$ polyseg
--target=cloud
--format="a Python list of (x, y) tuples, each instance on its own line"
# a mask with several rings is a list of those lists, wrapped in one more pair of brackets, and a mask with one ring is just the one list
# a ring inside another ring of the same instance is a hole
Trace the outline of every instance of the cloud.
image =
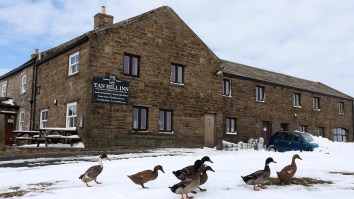
[(118, 22), (164, 5), (170, 6), (187, 24), (220, 58), (298, 77), (314, 81), (319, 81), (354, 97), (354, 90), (349, 87), (354, 84), (352, 68), (354, 47), (354, 13), (352, 9), (354, 5), (354, 1), (348, 0), (301, 0), (297, 1), (285, 0), (246, 0), (217, 0), (181, 0), (177, 1), (169, 0), (123, 0), (119, 1), (111, 0), (88, 1), (84, 0), (12, 0), (14, 1), (0, 1), (0, 24), (2, 32), (0, 36), (0, 57), (2, 61), (0, 65), (8, 67), (16, 67), (27, 61), (36, 47), (41, 51), (49, 49), (93, 29), (93, 16), (100, 11), (100, 6), (105, 5), (108, 13), (114, 16), (114, 22)]

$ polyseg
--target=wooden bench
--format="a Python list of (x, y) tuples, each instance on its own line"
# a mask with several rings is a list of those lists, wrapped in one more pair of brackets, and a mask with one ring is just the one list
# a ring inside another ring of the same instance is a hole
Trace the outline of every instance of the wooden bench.
[(64, 144), (70, 144), (70, 146), (73, 146), (73, 144), (75, 141), (79, 141), (81, 139), (76, 133), (76, 128), (44, 128), (39, 130), (41, 131), (43, 136), (41, 140), (37, 143), (37, 146), (39, 146), (40, 141), (42, 141), (44, 139), (45, 146), (47, 147), (49, 143), (56, 143), (60, 142)]
[(41, 135), (40, 131), (36, 131), (20, 130), (16, 130), (12, 131), (13, 135), (12, 140), (11, 138), (12, 143), (16, 144), (16, 146), (19, 146), (21, 141), (27, 141), (26, 144), (30, 144), (36, 141), (37, 138), (41, 136)]

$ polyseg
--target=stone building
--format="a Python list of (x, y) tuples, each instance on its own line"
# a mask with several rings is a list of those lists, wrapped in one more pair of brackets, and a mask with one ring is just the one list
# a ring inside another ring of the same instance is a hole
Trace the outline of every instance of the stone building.
[[(28, 129), (33, 130), (45, 127), (75, 127), (86, 148), (106, 148), (115, 149), (131, 147), (222, 147), (222, 140), (234, 142), (245, 141), (250, 138), (264, 137), (266, 141), (272, 133), (279, 129), (302, 130), (334, 140), (353, 141), (353, 98), (322, 84), (231, 62), (218, 58), (208, 47), (178, 16), (170, 7), (161, 7), (130, 19), (113, 24), (113, 16), (106, 14), (104, 6), (101, 13), (94, 15), (94, 29), (57, 47), (33, 55), (30, 61), (0, 77), (0, 83), (6, 91), (3, 96), (12, 97), (19, 106), (19, 110), (15, 115), (17, 122), (17, 129)], [(26, 92), (22, 93), (24, 73), (26, 76)]]

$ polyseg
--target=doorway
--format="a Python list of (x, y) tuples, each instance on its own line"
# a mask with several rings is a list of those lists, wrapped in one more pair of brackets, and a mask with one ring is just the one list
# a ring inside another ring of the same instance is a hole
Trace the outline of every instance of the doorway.
[(208, 147), (213, 148), (215, 145), (215, 115), (213, 114), (205, 114), (204, 117), (204, 143), (205, 147)]
[(267, 145), (269, 144), (269, 140), (271, 135), (272, 129), (271, 122), (269, 121), (263, 121), (262, 124), (262, 135), (264, 139), (264, 144)]
[(4, 124), (5, 130), (5, 145), (11, 145), (12, 131), (14, 131), (16, 128), (16, 115), (14, 114), (5, 114), (5, 120)]

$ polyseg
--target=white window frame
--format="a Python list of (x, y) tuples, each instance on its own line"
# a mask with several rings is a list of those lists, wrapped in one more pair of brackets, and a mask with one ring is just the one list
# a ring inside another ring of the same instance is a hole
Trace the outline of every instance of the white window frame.
[(223, 96), (230, 97), (232, 96), (232, 80), (228, 79), (223, 79)]
[[(45, 128), (47, 127), (48, 117), (49, 110), (48, 109), (44, 109), (40, 111), (40, 128)], [(46, 111), (46, 118), (43, 118), (44, 115), (43, 115)]]
[(25, 112), (24, 110), (20, 110), (19, 113), (19, 121), (18, 119), (19, 123), (18, 130), (23, 131), (25, 126)]
[(2, 84), (1, 82), (1, 97), (6, 97), (6, 96), (7, 92), (6, 94), (7, 90), (7, 82), (3, 82)]
[(293, 98), (293, 106), (299, 108), (301, 108), (301, 94), (298, 93), (294, 93)]
[(333, 138), (334, 142), (347, 142), (348, 138), (348, 133), (346, 129), (342, 128), (335, 128), (331, 131), (333, 131)]
[(26, 92), (27, 88), (27, 74), (25, 73), (21, 75), (21, 81), (20, 79), (21, 83), (20, 81), (21, 85), (21, 92), (22, 94)]
[[(77, 102), (75, 102), (67, 104), (66, 119), (66, 128), (69, 128), (76, 127), (77, 110)], [(69, 115), (71, 108), (71, 107), (75, 107), (74, 110), (73, 114), (71, 115)], [(72, 121), (72, 122), (69, 121), (73, 120)]]
[(307, 125), (300, 125), (300, 132), (307, 132), (308, 125), (307, 127)]
[(226, 120), (226, 134), (235, 135), (237, 135), (237, 119), (235, 118), (228, 117)]
[[(74, 53), (69, 56), (69, 68), (68, 75), (73, 75), (79, 72), (79, 65), (80, 59), (80, 55), (79, 51), (75, 53)], [(76, 62), (72, 62), (72, 58), (76, 59)], [(73, 67), (75, 67), (75, 70), (73, 70)]]
[(318, 97), (313, 97), (313, 110), (318, 111), (320, 111), (320, 98)]
[(344, 109), (345, 111), (344, 107), (345, 109), (344, 102), (339, 101), (341, 102), (338, 103), (339, 109), (339, 113), (340, 115), (344, 115)]
[(265, 100), (265, 87), (263, 86), (256, 86), (256, 101), (260, 102), (264, 102)]

